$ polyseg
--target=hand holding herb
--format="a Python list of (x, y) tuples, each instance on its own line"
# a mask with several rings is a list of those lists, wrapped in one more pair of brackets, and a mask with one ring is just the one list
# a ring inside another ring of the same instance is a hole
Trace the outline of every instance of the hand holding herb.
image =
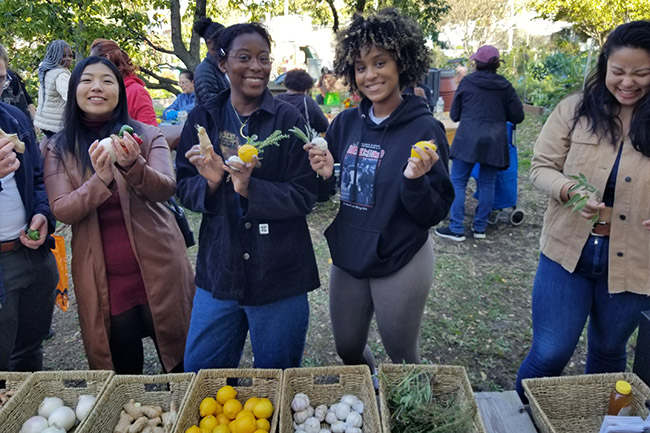
[[(578, 175), (569, 175), (570, 178), (576, 181), (576, 182), (568, 191), (570, 198), (565, 205), (565, 207), (573, 207), (572, 212), (583, 212), (588, 203), (592, 199), (599, 203), (601, 202), (600, 192), (597, 188), (590, 184), (583, 172)], [(598, 211), (589, 220), (592, 225), (598, 222), (599, 216)], [(575, 193), (572, 196), (571, 193)]]

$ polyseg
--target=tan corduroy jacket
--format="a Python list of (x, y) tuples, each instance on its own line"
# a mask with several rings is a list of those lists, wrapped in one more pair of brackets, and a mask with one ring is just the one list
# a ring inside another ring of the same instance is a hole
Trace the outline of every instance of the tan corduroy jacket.
[[(562, 204), (560, 193), (565, 184), (574, 182), (567, 176), (584, 173), (589, 182), (603, 192), (616, 159), (618, 147), (606, 139), (600, 139), (589, 131), (585, 119), (581, 119), (571, 132), (576, 105), (581, 101), (581, 95), (572, 95), (559, 103), (546, 122), (535, 145), (530, 174), (533, 184), (550, 196), (540, 240), (541, 252), (573, 273), (591, 230), (590, 222)], [(611, 228), (609, 252), (609, 293), (627, 291), (650, 296), (650, 232), (642, 226), (642, 221), (650, 219), (650, 159), (632, 147), (629, 137), (625, 137), (616, 182)]]

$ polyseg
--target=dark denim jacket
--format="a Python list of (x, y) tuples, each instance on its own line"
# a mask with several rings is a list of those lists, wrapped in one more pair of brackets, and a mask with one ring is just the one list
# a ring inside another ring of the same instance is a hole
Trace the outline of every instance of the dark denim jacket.
[[(318, 188), (316, 175), (310, 168), (307, 154), (302, 148), (303, 143), (291, 134), (278, 145), (264, 148), (262, 165), (253, 171), (249, 186), (249, 198), (245, 199), (234, 192), (231, 182), (223, 181), (214, 195), (206, 197), (207, 182), (184, 155), (198, 140), (195, 124), (205, 127), (217, 153), (222, 154), (218, 144), (220, 111), (228, 107), (230, 90), (218, 95), (214, 110), (207, 111), (203, 106), (196, 106), (189, 115), (182, 132), (176, 155), (177, 177), (177, 194), (184, 205), (189, 209), (203, 214), (199, 237), (199, 249), (196, 268), (196, 286), (211, 292), (215, 298), (237, 300), (244, 305), (263, 305), (313, 290), (320, 285), (317, 268), (306, 217), (314, 205)], [(305, 122), (295, 107), (275, 100), (267, 89), (260, 108), (249, 117), (249, 134), (257, 134), (262, 140), (278, 129), (286, 134), (289, 128), (298, 126), (304, 129)]]

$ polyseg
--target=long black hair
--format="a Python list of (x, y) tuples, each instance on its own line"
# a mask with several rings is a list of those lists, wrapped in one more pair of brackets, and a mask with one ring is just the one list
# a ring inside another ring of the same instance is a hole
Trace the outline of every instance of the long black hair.
[[(88, 150), (91, 144), (97, 139), (102, 139), (118, 132), (122, 125), (133, 123), (128, 114), (125, 86), (119, 70), (113, 63), (102, 57), (92, 56), (84, 59), (76, 65), (71, 74), (69, 84), (67, 101), (64, 114), (64, 128), (53, 137), (57, 151), (62, 157), (67, 153), (73, 155), (81, 164), (82, 172), (94, 172)], [(118, 103), (109, 120), (101, 128), (99, 133), (93, 133), (88, 128), (83, 126), (82, 119), (85, 115), (77, 103), (76, 91), (86, 66), (99, 63), (106, 65), (114, 75), (119, 88)]]
[[(640, 20), (620, 25), (610, 33), (599, 55), (597, 64), (588, 77), (583, 93), (583, 98), (576, 110), (573, 127), (578, 123), (579, 118), (583, 116), (587, 118), (590, 131), (602, 138), (609, 138), (613, 145), (617, 145), (622, 138), (623, 132), (621, 123), (617, 117), (621, 110), (620, 104), (606, 87), (607, 64), (610, 57), (617, 49), (626, 48), (641, 49), (650, 54), (650, 21)], [(646, 94), (634, 107), (629, 134), (634, 148), (650, 158), (650, 95)]]
[(334, 64), (334, 72), (348, 84), (352, 93), (358, 91), (355, 76), (355, 60), (360, 57), (361, 51), (374, 45), (379, 49), (388, 52), (396, 61), (399, 71), (399, 82), (401, 88), (415, 85), (421, 77), (427, 73), (430, 61), (430, 52), (425, 43), (425, 39), (419, 25), (409, 17), (402, 15), (394, 8), (385, 8), (373, 15), (366, 17), (359, 14), (354, 16), (351, 23), (348, 27), (337, 34), (337, 41)]

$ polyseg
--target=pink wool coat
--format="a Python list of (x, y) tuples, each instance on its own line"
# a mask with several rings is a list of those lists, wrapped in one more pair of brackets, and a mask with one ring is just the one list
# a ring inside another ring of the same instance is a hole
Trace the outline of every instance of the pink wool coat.
[[(195, 287), (192, 268), (187, 255), (183, 238), (173, 215), (162, 203), (173, 195), (176, 183), (168, 145), (158, 128), (140, 124), (135, 129), (143, 140), (141, 153), (133, 167), (126, 171), (114, 167), (115, 180), (130, 241), (141, 270), (153, 319), (156, 337), (164, 368), (169, 371), (182, 361)], [(62, 163), (51, 139), (46, 148), (44, 166), (45, 183), (52, 212), (57, 220), (72, 225), (72, 274), (84, 346), (91, 369), (113, 369), (109, 345), (110, 331), (110, 307), (105, 265), (97, 209), (113, 192), (94, 174), (89, 177), (83, 175), (80, 166), (68, 153)]]

